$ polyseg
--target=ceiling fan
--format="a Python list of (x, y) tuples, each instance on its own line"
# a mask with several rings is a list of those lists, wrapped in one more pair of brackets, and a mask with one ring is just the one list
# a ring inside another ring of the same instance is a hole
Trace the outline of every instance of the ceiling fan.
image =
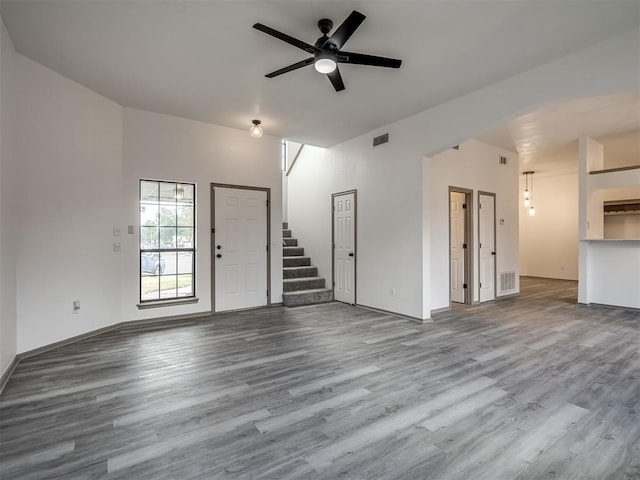
[(265, 75), (270, 78), (313, 64), (318, 72), (326, 74), (336, 91), (343, 91), (345, 87), (337, 63), (366, 65), (391, 68), (399, 68), (402, 60), (357, 53), (348, 52), (340, 50), (360, 25), (366, 17), (361, 13), (354, 10), (335, 31), (332, 36), (327, 35), (333, 27), (333, 21), (325, 18), (318, 21), (318, 27), (323, 35), (312, 45), (259, 23), (253, 24), (254, 28), (303, 50), (313, 56)]

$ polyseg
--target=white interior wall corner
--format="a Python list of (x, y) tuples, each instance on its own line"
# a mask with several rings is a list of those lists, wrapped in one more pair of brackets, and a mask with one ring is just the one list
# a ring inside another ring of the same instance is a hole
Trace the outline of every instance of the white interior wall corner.
[[(14, 63), (16, 79), (15, 100), (19, 106), (12, 117), (15, 130), (13, 149), (16, 170), (14, 188), (22, 193), (17, 204), (15, 234), (20, 240), (16, 247), (17, 352), (22, 352), (120, 322), (120, 298), (121, 258), (113, 249), (112, 229), (120, 219), (121, 211), (122, 133), (122, 109), (119, 105), (19, 54), (15, 54)], [(72, 314), (73, 300), (80, 300), (82, 306), (79, 314)]]
[[(578, 247), (579, 231), (578, 208), (578, 174), (564, 174), (555, 176), (536, 175), (535, 187), (532, 191), (532, 199), (536, 212), (534, 217), (529, 216), (520, 199), (520, 263), (523, 275), (571, 280), (578, 280), (578, 262), (579, 256)], [(524, 191), (525, 181), (521, 174), (520, 183), (520, 192)]]
[[(496, 262), (496, 278), (502, 271), (515, 271), (517, 277), (519, 273), (518, 220), (518, 170), (517, 155), (475, 140), (470, 140), (459, 145), (459, 150), (450, 149), (432, 158), (430, 193), (431, 215), (431, 273), (432, 311), (449, 307), (449, 217), (449, 186), (473, 190), (471, 240), (473, 256), (472, 275), (470, 282), (473, 286), (473, 301), (479, 301), (478, 236), (478, 191), (496, 193), (496, 246), (498, 254)], [(517, 289), (506, 292), (499, 291), (499, 282), (497, 282), (496, 297), (505, 294), (517, 293)], [(507, 166), (499, 165), (498, 158), (505, 155), (508, 159)], [(500, 218), (504, 219), (504, 224), (500, 226)]]
[(194, 304), (139, 310), (135, 307), (138, 302), (137, 236), (126, 236), (122, 246), (123, 254), (135, 261), (124, 263), (122, 317), (126, 321), (165, 316), (208, 313), (212, 310), (211, 290), (212, 286), (211, 239), (212, 214), (211, 209), (211, 183), (269, 188), (271, 193), (271, 249), (271, 303), (282, 303), (282, 204), (281, 138), (265, 135), (259, 140), (253, 139), (243, 130), (238, 130), (186, 119), (129, 108), (124, 108), (124, 196), (127, 207), (125, 223), (138, 226), (138, 186), (140, 178), (175, 180), (196, 184), (197, 203), (196, 234), (196, 292), (199, 302)]
[(0, 20), (0, 375), (4, 374), (11, 364), (17, 352), (17, 320), (16, 285), (16, 243), (15, 230), (17, 221), (15, 204), (18, 199), (14, 192), (15, 174), (15, 160), (13, 150), (13, 126), (15, 102), (14, 68), (13, 63), (15, 53), (10, 37), (4, 25)]

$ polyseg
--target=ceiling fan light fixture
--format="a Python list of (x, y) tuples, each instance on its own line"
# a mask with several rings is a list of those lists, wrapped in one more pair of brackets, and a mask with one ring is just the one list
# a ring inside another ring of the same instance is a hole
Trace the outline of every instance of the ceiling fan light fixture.
[(334, 58), (329, 54), (322, 52), (317, 55), (314, 62), (314, 66), (317, 72), (324, 74), (328, 74), (336, 70), (337, 64)]
[(333, 29), (333, 22), (329, 19), (323, 18), (318, 21), (318, 27), (322, 35), (313, 45), (267, 26), (260, 23), (254, 23), (253, 28), (278, 39), (304, 51), (313, 56), (266, 74), (266, 78), (271, 78), (309, 66), (313, 63), (315, 70), (327, 76), (336, 93), (346, 89), (337, 63), (348, 64), (365, 65), (378, 67), (397, 68), (401, 66), (402, 60), (365, 54), (343, 52), (342, 48), (367, 17), (354, 9), (334, 32), (331, 36), (327, 35)]
[(263, 130), (261, 126), (260, 127), (261, 121), (259, 120), (254, 120), (256, 119), (252, 120), (252, 125), (249, 130), (250, 136), (253, 138), (261, 138), (263, 134)]

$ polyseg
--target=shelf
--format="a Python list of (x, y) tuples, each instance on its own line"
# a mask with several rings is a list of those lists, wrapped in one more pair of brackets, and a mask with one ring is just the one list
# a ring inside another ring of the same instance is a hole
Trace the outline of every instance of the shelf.
[(618, 211), (606, 212), (605, 210), (604, 214), (605, 218), (607, 216), (618, 216), (631, 215), (629, 216), (636, 215), (640, 215), (640, 211)]
[(593, 175), (596, 174), (602, 174), (629, 170), (640, 169), (640, 165), (636, 165), (632, 166), (629, 166), (607, 169), (590, 171), (589, 174)]

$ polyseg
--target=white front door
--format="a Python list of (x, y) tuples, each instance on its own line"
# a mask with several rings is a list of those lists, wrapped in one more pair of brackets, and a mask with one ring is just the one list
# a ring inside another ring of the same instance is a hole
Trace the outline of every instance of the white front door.
[(490, 301), (495, 299), (495, 273), (496, 265), (495, 261), (496, 257), (495, 240), (495, 195), (480, 193), (478, 210), (479, 226), (479, 282), (480, 302)]
[(355, 192), (350, 192), (333, 196), (333, 233), (334, 255), (334, 299), (349, 304), (355, 304)]
[(466, 197), (464, 193), (454, 191), (450, 193), (450, 291), (451, 301), (461, 303), (465, 303), (465, 292), (464, 288), (465, 278), (465, 215), (464, 206)]
[(216, 312), (256, 307), (267, 305), (267, 261), (268, 257), (267, 246), (267, 191), (259, 190), (219, 187), (214, 186), (214, 229), (213, 236), (214, 246), (213, 250), (214, 276), (214, 308)]

